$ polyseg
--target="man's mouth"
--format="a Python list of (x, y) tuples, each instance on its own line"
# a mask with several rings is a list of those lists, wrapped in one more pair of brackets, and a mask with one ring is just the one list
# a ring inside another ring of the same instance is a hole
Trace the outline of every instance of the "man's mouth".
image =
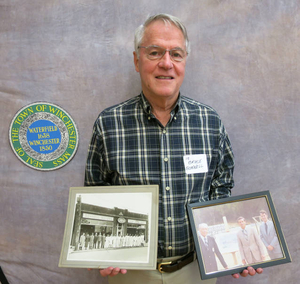
[(155, 78), (160, 79), (170, 79), (168, 80), (173, 79), (175, 78), (171, 76), (170, 76), (158, 76)]

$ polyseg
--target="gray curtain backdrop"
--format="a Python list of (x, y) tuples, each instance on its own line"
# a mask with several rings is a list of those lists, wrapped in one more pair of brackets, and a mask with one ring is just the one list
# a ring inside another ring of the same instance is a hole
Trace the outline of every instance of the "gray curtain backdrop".
[[(0, 102), (1, 123), (0, 134), (1, 181), (0, 198), (0, 264), (10, 283), (107, 283), (96, 270), (59, 268), (58, 264), (64, 230), (69, 186), (83, 186), (86, 155), (93, 124), (100, 111), (109, 106), (123, 101), (140, 93), (139, 74), (135, 72), (132, 55), (134, 30), (149, 15), (160, 12), (170, 13), (182, 19), (186, 25), (192, 45), (192, 50), (187, 63), (186, 77), (181, 90), (183, 94), (214, 107), (222, 118), (231, 138), (236, 159), (235, 179), (236, 185), (232, 194), (237, 195), (266, 190), (271, 192), (293, 260), (290, 264), (265, 268), (263, 275), (234, 280), (229, 276), (219, 278), (217, 283), (297, 283), (299, 278), (299, 226), (300, 110), (299, 80), (300, 70), (300, 2), (296, 0), (283, 1), (275, 0), (245, 0), (157, 1), (133, 0), (129, 1), (95, 0), (1, 0), (0, 5)], [(43, 101), (59, 105), (67, 111), (76, 122), (80, 137), (79, 148), (72, 161), (59, 170), (44, 172), (32, 169), (20, 162), (11, 149), (8, 138), (8, 132), (11, 121), (19, 109), (36, 101)]]

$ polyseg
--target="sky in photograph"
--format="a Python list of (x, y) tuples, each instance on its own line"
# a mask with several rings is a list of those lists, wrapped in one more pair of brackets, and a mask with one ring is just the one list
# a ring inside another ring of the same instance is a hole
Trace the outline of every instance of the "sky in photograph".
[(116, 207), (124, 209), (128, 209), (131, 213), (132, 212), (143, 214), (150, 214), (151, 210), (151, 204), (152, 204), (151, 200), (152, 194), (143, 192), (144, 193), (103, 193), (81, 194), (77, 194), (76, 199), (77, 201), (77, 196), (81, 195), (81, 199), (82, 203), (86, 203), (89, 204), (108, 208), (112, 208)]

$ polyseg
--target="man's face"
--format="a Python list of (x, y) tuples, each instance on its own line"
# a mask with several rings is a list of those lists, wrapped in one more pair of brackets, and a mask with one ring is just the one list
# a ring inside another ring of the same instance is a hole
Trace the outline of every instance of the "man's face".
[(206, 237), (208, 233), (208, 227), (206, 227), (202, 228), (204, 227), (200, 228), (199, 229), (200, 234), (204, 237)]
[[(139, 59), (134, 51), (134, 62), (136, 71), (140, 73), (142, 89), (147, 99), (159, 101), (163, 98), (173, 99), (177, 99), (184, 77), (185, 72), (186, 56), (182, 62), (172, 61), (170, 55), (167, 51), (161, 59), (152, 60), (148, 59), (144, 48), (140, 48), (140, 55)], [(155, 21), (148, 26), (145, 30), (144, 37), (141, 46), (145, 46), (156, 45), (169, 50), (178, 47), (186, 51), (184, 36), (179, 28), (172, 24), (166, 24), (161, 21)]]
[(268, 217), (266, 213), (260, 213), (260, 216), (263, 222), (267, 222), (268, 221)]
[(239, 226), (243, 229), (245, 229), (246, 225), (246, 223), (244, 219), (239, 219), (238, 222)]

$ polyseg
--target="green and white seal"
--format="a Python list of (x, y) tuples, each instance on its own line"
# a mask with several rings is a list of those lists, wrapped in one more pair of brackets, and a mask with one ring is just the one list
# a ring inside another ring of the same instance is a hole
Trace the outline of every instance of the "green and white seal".
[(56, 105), (43, 102), (37, 102), (26, 106), (17, 112), (11, 123), (9, 131), (9, 137), (11, 146), (14, 152), (19, 159), (28, 166), (35, 169), (47, 171), (57, 169), (67, 164), (73, 157), (77, 150), (79, 137), (76, 125), (70, 115), (63, 109)]

